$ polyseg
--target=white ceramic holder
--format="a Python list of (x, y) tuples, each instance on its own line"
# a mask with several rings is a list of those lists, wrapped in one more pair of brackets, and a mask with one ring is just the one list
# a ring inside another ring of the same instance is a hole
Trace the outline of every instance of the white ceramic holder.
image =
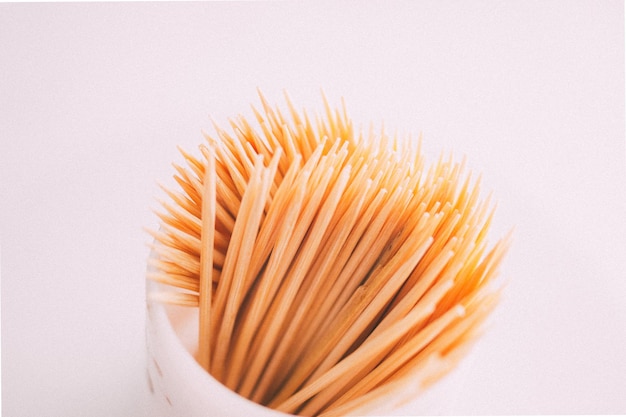
[[(147, 381), (150, 393), (147, 413), (147, 417), (237, 417), (241, 416), (254, 417), (279, 417), (288, 415), (253, 402), (230, 390), (203, 369), (195, 360), (198, 340), (198, 312), (197, 308), (166, 305), (149, 297), (150, 293), (164, 290), (168, 287), (148, 280), (147, 287), (146, 343), (147, 347)], [(403, 387), (378, 399), (364, 409), (358, 411), (358, 415), (440, 415), (449, 413), (454, 401), (456, 390), (462, 387), (464, 379), (454, 370), (442, 380), (424, 391), (420, 377)]]

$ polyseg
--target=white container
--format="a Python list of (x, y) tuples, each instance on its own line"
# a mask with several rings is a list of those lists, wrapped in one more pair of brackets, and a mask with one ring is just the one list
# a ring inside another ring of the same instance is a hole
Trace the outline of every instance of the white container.
[[(166, 305), (147, 297), (146, 333), (147, 355), (147, 374), (150, 393), (147, 413), (148, 417), (282, 417), (290, 415), (263, 406), (246, 399), (223, 385), (201, 367), (195, 359), (198, 341), (198, 312), (197, 308)], [(466, 379), (453, 370), (449, 375), (434, 385), (423, 391), (419, 378), (400, 389), (380, 398), (364, 410), (359, 411), (358, 415), (441, 415), (448, 414), (453, 410), (456, 390), (461, 389)], [(147, 281), (147, 292), (162, 291), (168, 287), (151, 281)]]

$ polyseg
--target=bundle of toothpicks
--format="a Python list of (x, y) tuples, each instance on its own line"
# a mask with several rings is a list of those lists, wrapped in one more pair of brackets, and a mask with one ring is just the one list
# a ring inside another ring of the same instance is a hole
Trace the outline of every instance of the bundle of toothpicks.
[(465, 172), (465, 160), (456, 163), (450, 153), (427, 166), (421, 148), (421, 139), (401, 138), (372, 129), (355, 131), (344, 104), (334, 111), (324, 97), (324, 115), (311, 118), (306, 111), (298, 112), (286, 94), (287, 112), (270, 105), (260, 93), (262, 111), (252, 107), (257, 126), (240, 116), (230, 121), (230, 132), (214, 123), (216, 135), (207, 134), (196, 155), (181, 149), (185, 166), (175, 165), (175, 187), (164, 188), (169, 200), (161, 203), (159, 230), (151, 232), (155, 239), (148, 278), (161, 283), (162, 290), (149, 294), (154, 300), (197, 308), (199, 316), (197, 362), (218, 381), (237, 393), (267, 407), (291, 414), (334, 416), (366, 412), (392, 392), (418, 392), (453, 369), (479, 335), (484, 322), (498, 302), (501, 287), (493, 284), (510, 240), (510, 234), (490, 246), (486, 238), (496, 205), (481, 196), (479, 179)]

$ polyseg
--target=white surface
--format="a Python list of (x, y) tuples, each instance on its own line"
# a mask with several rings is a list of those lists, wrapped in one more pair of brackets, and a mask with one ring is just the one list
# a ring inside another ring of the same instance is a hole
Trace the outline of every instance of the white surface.
[(321, 110), (320, 87), (335, 105), (343, 95), (353, 120), (366, 126), (370, 120), (401, 132), (423, 133), (425, 148), (432, 161), (443, 148), (467, 155), (470, 168), (483, 173), (485, 187), (500, 201), (492, 235), (494, 239), (516, 224), (516, 240), (502, 271), (509, 288), (486, 336), (459, 371), (469, 381), (463, 390), (449, 394), (455, 414), (626, 413), (626, 221), (626, 172), (624, 138), (624, 7), (621, 1), (428, 2), (394, 3), (274, 3), (0, 4), (0, 149), (2, 268), (2, 407), (5, 416), (140, 416), (145, 408), (144, 279), (148, 237), (140, 228), (157, 226), (154, 197), (162, 195), (154, 182), (170, 183), (172, 161), (179, 161), (176, 144), (193, 151), (202, 140), (200, 129), (211, 130), (208, 114), (222, 124), (239, 112), (250, 115), (249, 103), (258, 104), (255, 89), (258, 85), (273, 103), (282, 103), (281, 89), (286, 88), (298, 106)]

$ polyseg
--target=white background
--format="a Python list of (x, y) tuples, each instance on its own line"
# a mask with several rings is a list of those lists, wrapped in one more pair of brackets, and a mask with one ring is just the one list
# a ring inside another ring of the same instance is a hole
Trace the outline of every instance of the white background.
[(222, 125), (239, 113), (250, 116), (249, 103), (259, 104), (255, 87), (260, 87), (272, 103), (283, 104), (282, 89), (287, 89), (297, 106), (322, 110), (321, 87), (334, 105), (343, 97), (356, 124), (385, 123), (389, 130), (424, 135), (424, 147), (431, 162), (442, 149), (468, 158), (470, 169), (483, 173), (485, 192), (492, 190), (499, 204), (491, 237), (494, 241), (515, 225), (515, 243), (504, 265), (502, 277), (508, 284), (506, 295), (484, 339), (459, 371), (467, 381), (463, 389), (449, 393), (451, 414), (626, 413), (626, 174), (624, 132), (624, 4), (619, 1), (432, 1), (428, 2), (270, 3), (0, 4), (0, 132), (2, 280), (2, 397), (5, 416), (141, 416), (145, 404), (144, 329), (144, 273), (150, 240), (141, 227), (156, 228), (157, 182), (171, 184), (172, 161), (181, 162), (176, 145), (192, 151), (202, 142), (201, 129), (212, 132), (209, 115)]

